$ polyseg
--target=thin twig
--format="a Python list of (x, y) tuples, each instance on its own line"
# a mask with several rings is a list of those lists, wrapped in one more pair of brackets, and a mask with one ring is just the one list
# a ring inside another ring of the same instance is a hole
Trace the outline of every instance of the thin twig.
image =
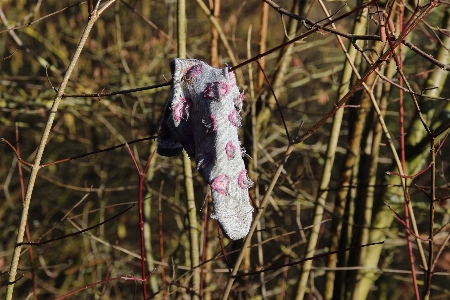
[(11, 54), (7, 56), (0, 59), (1, 60), (6, 60), (10, 58), (14, 55), (17, 50), (16, 48)]
[(117, 280), (125, 280), (142, 281), (146, 281), (152, 274), (153, 276), (154, 271), (151, 273), (145, 278), (144, 279), (126, 276), (121, 276), (113, 278), (110, 278), (93, 283), (82, 287), (63, 295), (56, 298), (54, 299), (56, 300), (60, 300), (68, 297), (69, 296), (73, 295), (81, 291), (89, 288), (93, 286)]
[(163, 87), (168, 86), (173, 82), (171, 81), (163, 83), (143, 87), (117, 91), (106, 93), (103, 92), (86, 94), (64, 94), (63, 93), (62, 98), (69, 98), (67, 97), (76, 98), (90, 98), (88, 97), (100, 98), (105, 96), (109, 96), (118, 95), (147, 90)]
[(267, 84), (268, 84), (274, 98), (276, 102), (285, 130), (287, 138), (288, 138), (288, 142), (291, 143), (291, 141), (288, 129), (284, 118), (283, 113), (280, 106), (278, 99), (272, 86), (269, 79), (266, 74), (259, 60), (256, 61), (264, 77)]
[(0, 34), (5, 32), (12, 31), (25, 27), (29, 26), (38, 22), (44, 19), (52, 16), (59, 13), (64, 11), (67, 9), (74, 7), (79, 6), (85, 3), (87, 1), (84, 1), (76, 4), (70, 5), (64, 8), (57, 11), (53, 12), (38, 19), (28, 23), (9, 28), (5, 30), (0, 31)]
[(106, 223), (123, 214), (134, 207), (136, 205), (134, 204), (133, 204), (123, 211), (105, 220), (94, 225), (78, 231), (73, 233), (61, 236), (59, 236), (55, 238), (40, 242), (25, 242), (17, 243), (16, 246), (28, 245), (32, 246), (39, 245), (43, 245), (54, 241), (59, 240), (78, 235), (85, 232), (89, 231), (98, 227), (105, 224)]
[(19, 152), (18, 151), (9, 141), (3, 138), (0, 138), (0, 142), (7, 144), (13, 151), (15, 154), (19, 162), (20, 162), (28, 166), (33, 167), (33, 164), (27, 162), (22, 159)]
[(58, 91), (53, 85), (49, 77), (48, 72), (48, 65), (46, 65), (45, 69), (46, 73), (46, 77), (48, 82), (52, 88), (55, 92), (56, 93), (58, 93)]
[(408, 232), (412, 234), (415, 238), (424, 241), (430, 241), (430, 238), (423, 238), (417, 235), (406, 225), (405, 221), (403, 221), (399, 215), (388, 203), (384, 202), (387, 207), (393, 212), (395, 218), (404, 225)]
[(247, 276), (253, 275), (272, 270), (274, 270), (282, 268), (289, 266), (293, 266), (297, 265), (306, 261), (313, 260), (324, 257), (330, 256), (330, 255), (362, 248), (375, 245), (379, 245), (384, 244), (384, 240), (380, 242), (376, 242), (358, 246), (341, 249), (317, 255), (303, 259), (290, 263), (266, 268), (262, 268), (261, 270), (232, 276), (233, 278), (237, 278)]
[(41, 165), (41, 168), (56, 164), (65, 162), (81, 158), (100, 153), (109, 151), (129, 145), (144, 141), (155, 139), (158, 137), (156, 136), (151, 136), (149, 137), (143, 138), (124, 143), (118, 145), (103, 149), (94, 151), (87, 153), (85, 153), (68, 158), (63, 159), (45, 164)]

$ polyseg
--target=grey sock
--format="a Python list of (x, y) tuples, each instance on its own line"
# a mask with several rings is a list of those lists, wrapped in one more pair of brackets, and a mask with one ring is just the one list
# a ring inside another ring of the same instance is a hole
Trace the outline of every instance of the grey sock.
[(191, 159), (195, 159), (199, 173), (211, 186), (214, 210), (210, 218), (217, 219), (224, 235), (233, 240), (241, 239), (247, 235), (252, 221), (253, 208), (250, 204), (248, 190), (253, 183), (248, 177), (242, 156), (244, 152), (241, 148), (238, 136), (238, 129), (241, 125), (241, 119), (239, 113), (242, 108), (243, 96), (236, 85), (234, 73), (228, 72), (228, 68), (219, 69), (213, 68), (201, 61), (193, 59), (175, 59), (171, 64), (173, 80), (169, 93), (169, 98), (165, 108), (158, 139), (158, 154), (165, 156), (174, 156), (180, 154), (183, 147)]

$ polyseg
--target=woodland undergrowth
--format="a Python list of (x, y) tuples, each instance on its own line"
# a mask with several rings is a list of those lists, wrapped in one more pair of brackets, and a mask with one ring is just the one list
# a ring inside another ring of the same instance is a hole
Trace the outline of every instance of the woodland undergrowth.
[[(371, 299), (447, 299), (450, 295), (448, 280), (450, 265), (449, 190), (450, 143), (447, 138), (450, 126), (450, 3), (445, 0), (417, 1), (313, 1), (301, 0), (91, 1), (16, 1), (4, 1), (0, 7), (0, 194), (0, 298), (13, 299)], [(157, 135), (171, 80), (169, 64), (175, 57), (200, 59), (217, 68), (230, 67), (245, 95), (240, 134), (249, 176), (254, 183), (249, 193), (255, 210), (251, 230), (244, 240), (231, 241), (223, 237), (217, 222), (209, 217), (213, 210), (210, 190), (186, 154), (170, 158), (155, 155)]]

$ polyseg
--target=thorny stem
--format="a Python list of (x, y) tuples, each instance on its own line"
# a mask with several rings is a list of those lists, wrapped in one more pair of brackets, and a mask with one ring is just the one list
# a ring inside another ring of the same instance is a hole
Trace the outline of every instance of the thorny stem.
[[(32, 195), (36, 178), (40, 168), (40, 164), (49, 135), (63, 94), (73, 70), (77, 62), (85, 43), (94, 24), (100, 15), (116, 1), (114, 0), (110, 0), (99, 10), (95, 9), (91, 15), (89, 20), (83, 32), (75, 52), (63, 79), (53, 102), (49, 117), (43, 132), (40, 143), (38, 147), (35, 160), (31, 172), (23, 205), (22, 213), (17, 235), (16, 244), (22, 243), (27, 222), (28, 214)], [(13, 253), (6, 293), (6, 300), (12, 300), (12, 297), (14, 289), (14, 284), (16, 280), (17, 270), (22, 246), (16, 245)]]
[[(405, 224), (407, 232), (406, 236), (408, 253), (409, 255), (410, 266), (412, 273), (411, 273), (414, 289), (416, 300), (420, 299), (415, 266), (415, 261), (412, 246), (410, 233), (410, 220), (408, 204), (410, 200), (408, 189), (404, 188), (405, 196), (404, 203)], [(401, 171), (402, 175), (405, 175), (406, 168), (405, 145), (404, 113), (404, 97), (403, 90), (399, 89), (399, 115), (400, 137), (400, 151), (402, 168)], [(394, 49), (392, 52), (396, 64), (399, 71), (403, 71), (403, 56), (402, 43), (398, 47), (398, 59)], [(404, 12), (402, 0), (400, 0), (398, 7), (398, 20), (399, 32), (403, 32), (403, 16)], [(387, 27), (379, 29), (381, 30), (385, 30), (390, 47), (393, 44)], [(399, 85), (403, 86), (403, 76), (400, 76)], [(406, 187), (408, 185), (407, 180), (403, 179)]]

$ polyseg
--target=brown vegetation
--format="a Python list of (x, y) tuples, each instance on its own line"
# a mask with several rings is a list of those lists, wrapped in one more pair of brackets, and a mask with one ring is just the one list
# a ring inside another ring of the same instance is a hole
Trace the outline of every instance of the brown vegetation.
[[(86, 1), (16, 1), (4, 1), (0, 7), (0, 148), (0, 242), (0, 298), (15, 299), (89, 298), (108, 299), (177, 298), (228, 299), (443, 299), (449, 297), (448, 202), (449, 159), (450, 93), (447, 75), (450, 70), (450, 2), (443, 0), (424, 2), (354, 2), (288, 0), (133, 1)], [(231, 66), (236, 73), (238, 85), (246, 91), (241, 134), (250, 176), (255, 183), (250, 193), (255, 205), (254, 226), (245, 240), (233, 242), (221, 237), (216, 221), (211, 219), (210, 191), (186, 156), (171, 158), (154, 155), (160, 118), (167, 98), (170, 63), (175, 56), (201, 59), (216, 67)]]

